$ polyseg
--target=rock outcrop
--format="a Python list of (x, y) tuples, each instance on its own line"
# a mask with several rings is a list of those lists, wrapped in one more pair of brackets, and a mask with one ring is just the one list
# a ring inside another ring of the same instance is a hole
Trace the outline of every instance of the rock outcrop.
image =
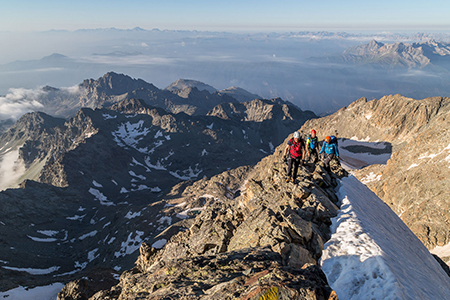
[[(238, 169), (217, 175), (209, 180), (203, 179), (187, 187), (178, 186), (165, 198), (168, 205), (178, 206), (182, 202), (190, 202), (195, 199), (208, 199), (205, 205), (198, 209), (198, 213), (186, 229), (151, 245), (143, 242), (135, 268), (122, 274), (119, 284), (108, 290), (100, 291), (89, 299), (167, 299), (171, 298), (220, 299), (338, 299), (329, 287), (317, 262), (321, 255), (324, 244), (330, 237), (329, 226), (338, 209), (334, 189), (339, 178), (347, 174), (336, 162), (332, 166), (332, 173), (327, 173), (321, 165), (307, 164), (302, 169), (295, 183), (285, 183), (285, 163), (279, 160), (284, 146), (280, 146), (272, 156), (265, 158), (252, 169)], [(75, 299), (61, 294), (59, 300)]]

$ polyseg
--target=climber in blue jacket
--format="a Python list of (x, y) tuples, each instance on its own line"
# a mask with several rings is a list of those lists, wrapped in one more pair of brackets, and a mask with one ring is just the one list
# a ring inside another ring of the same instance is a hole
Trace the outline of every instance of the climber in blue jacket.
[(325, 153), (324, 156), (325, 156), (324, 163), (326, 169), (330, 170), (330, 165), (329, 165), (331, 160), (336, 157), (339, 157), (338, 146), (337, 148), (337, 143), (332, 142), (330, 136), (327, 136), (324, 141), (323, 145), (319, 153), (320, 154)]

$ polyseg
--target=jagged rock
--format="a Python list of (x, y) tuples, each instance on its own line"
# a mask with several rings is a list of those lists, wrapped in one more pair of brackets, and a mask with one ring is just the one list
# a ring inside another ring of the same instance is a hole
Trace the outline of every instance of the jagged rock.
[(114, 276), (116, 273), (116, 271), (109, 269), (96, 269), (88, 274), (88, 276), (71, 282), (66, 285), (62, 290), (62, 291), (58, 293), (57, 300), (87, 300), (97, 292), (101, 290), (109, 289), (115, 285), (119, 282)]
[[(323, 274), (317, 266), (307, 264), (303, 269), (299, 267), (292, 268), (282, 264), (280, 255), (265, 248), (249, 248), (241, 250), (224, 253), (213, 256), (197, 256), (190, 259), (180, 259), (171, 261), (157, 267), (150, 273), (139, 273), (129, 272), (122, 274), (120, 284), (112, 290), (100, 292), (90, 298), (91, 300), (108, 299), (137, 299), (141, 298), (162, 299), (176, 298), (185, 299), (193, 298), (200, 299), (272, 299), (269, 295), (279, 295), (275, 299), (328, 299), (332, 293)], [(292, 256), (297, 255), (296, 251)]]

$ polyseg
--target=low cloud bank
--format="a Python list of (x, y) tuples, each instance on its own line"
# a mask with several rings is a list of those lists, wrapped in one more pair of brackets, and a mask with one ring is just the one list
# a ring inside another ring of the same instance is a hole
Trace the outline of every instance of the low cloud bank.
[(38, 100), (45, 92), (40, 89), (31, 89), (17, 88), (13, 88), (9, 90), (8, 94), (4, 96), (0, 96), (0, 120), (12, 119), (16, 120), (26, 113), (42, 109), (44, 107)]

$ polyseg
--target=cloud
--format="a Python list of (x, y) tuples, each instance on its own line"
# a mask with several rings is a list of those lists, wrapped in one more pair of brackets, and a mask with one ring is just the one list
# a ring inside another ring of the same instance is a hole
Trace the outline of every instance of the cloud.
[(404, 72), (403, 76), (408, 77), (426, 77), (441, 78), (441, 76), (439, 74), (416, 69), (410, 69), (405, 73)]
[(14, 150), (6, 153), (1, 157), (0, 166), (0, 191), (4, 190), (8, 188), (12, 188), (16, 187), (20, 183), (19, 181), (20, 177), (24, 174), (26, 170), (24, 162), (19, 158), (19, 150)]
[(81, 58), (79, 62), (88, 63), (93, 63), (100, 64), (125, 66), (134, 65), (166, 65), (175, 64), (177, 61), (177, 59), (166, 57), (157, 57), (144, 55), (140, 55), (126, 56), (121, 57), (106, 55), (96, 55), (89, 57)]
[(73, 85), (75, 86), (67, 87), (63, 87), (59, 89), (63, 91), (64, 91), (70, 94), (77, 94), (81, 92), (80, 90), (80, 86), (78, 85)]
[(46, 93), (46, 92), (41, 89), (32, 89), (14, 88), (9, 90), (8, 94), (5, 96), (0, 96), (0, 120), (11, 119), (17, 120), (19, 118), (24, 114), (29, 112), (38, 110), (43, 108), (44, 106), (38, 101), (39, 97)]

